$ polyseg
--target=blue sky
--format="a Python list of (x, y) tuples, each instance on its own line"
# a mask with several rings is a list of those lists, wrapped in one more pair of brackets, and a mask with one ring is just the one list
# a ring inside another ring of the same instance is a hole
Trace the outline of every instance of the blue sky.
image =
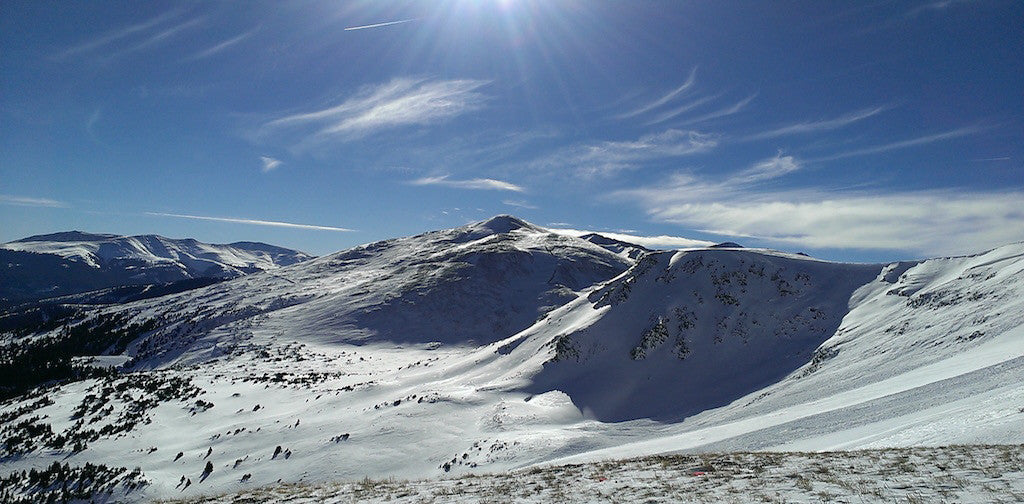
[(1014, 0), (613, 2), (541, 0), (456, 0), (405, 2), (71, 2), (5, 1), (0, 22), (0, 241), (67, 229), (126, 234), (152, 233), (215, 242), (259, 240), (321, 254), (375, 240), (463, 224), (501, 213), (511, 213), (542, 226), (633, 234), (649, 245), (685, 245), (688, 239), (741, 242), (843, 260), (870, 261), (974, 252), (1024, 238), (1024, 2)]

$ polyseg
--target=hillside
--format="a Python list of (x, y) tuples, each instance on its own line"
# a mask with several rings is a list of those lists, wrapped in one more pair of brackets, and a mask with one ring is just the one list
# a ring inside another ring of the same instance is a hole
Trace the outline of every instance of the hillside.
[(479, 345), (501, 340), (528, 327), (549, 311), (575, 298), (578, 291), (624, 272), (633, 262), (585, 241), (554, 234), (514, 218), (501, 216), (483, 222), (459, 228), (368, 244), (263, 275), (251, 276), (172, 296), (94, 312), (94, 319), (124, 318), (140, 324), (154, 320), (159, 327), (133, 343), (128, 352), (147, 368), (160, 367), (173, 362), (200, 362), (243, 345), (278, 346), (260, 337), (272, 333), (275, 339), (307, 344), (370, 343), (437, 345)]
[(110, 472), (125, 475), (138, 466), (130, 499), (185, 497), (237, 491), (270, 484), (384, 478), (420, 478), (686, 451), (809, 450), (980, 443), (1019, 443), (1024, 395), (1024, 244), (1010, 245), (973, 256), (873, 265), (835, 263), (768, 250), (727, 247), (648, 252), (636, 260), (583, 239), (557, 235), (513, 217), (502, 216), (467, 226), (370, 244), (262, 274), (246, 276), (162, 298), (91, 310), (38, 334), (8, 338), (8, 343), (37, 348), (104, 337), (101, 362), (128, 361), (128, 374), (102, 373), (5, 402), (0, 409), (3, 472), (49, 467), (56, 460), (73, 468), (104, 463)]

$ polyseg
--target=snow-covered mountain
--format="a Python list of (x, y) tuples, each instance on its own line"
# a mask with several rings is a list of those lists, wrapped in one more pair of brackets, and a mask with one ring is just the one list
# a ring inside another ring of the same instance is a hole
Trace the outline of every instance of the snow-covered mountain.
[[(32, 335), (7, 335), (4, 356), (34, 355), (55, 345), (106, 354), (92, 365), (128, 363), (133, 373), (83, 379), (6, 402), (0, 407), (2, 474), (66, 462), (72, 475), (86, 463), (106, 464), (107, 480), (117, 479), (115, 497), (129, 500), (210, 494), (275, 483), (393, 476), (405, 478), (687, 450), (728, 449), (816, 449), (962, 443), (1021, 443), (1024, 396), (1024, 244), (1013, 244), (974, 256), (874, 265), (835, 263), (770, 250), (729, 247), (647, 252), (634, 259), (584, 239), (557, 235), (512, 217), (501, 216), (464, 227), (370, 244), (262, 274), (246, 276), (170, 296), (88, 311)], [(98, 338), (102, 345), (74, 346)]]
[(635, 260), (641, 256), (651, 251), (651, 250), (643, 246), (614, 239), (595, 233), (590, 233), (579, 236), (580, 238), (595, 244), (615, 253), (629, 258)]
[[(893, 263), (879, 266), (874, 277), (851, 292), (837, 327), (817, 334), (815, 324), (831, 325), (834, 315), (789, 318), (798, 324), (784, 324), (780, 328), (804, 326), (804, 335), (823, 338), (805, 363), (770, 383), (735, 399), (723, 407), (707, 410), (658, 431), (658, 435), (564, 459), (575, 460), (612, 456), (621, 457), (676, 450), (813, 450), (970, 443), (1022, 443), (1024, 414), (1024, 243), (1015, 243), (977, 255)], [(730, 338), (731, 331), (723, 330), (721, 346), (759, 353), (760, 357), (740, 356), (740, 360), (778, 370), (794, 340), (783, 333), (774, 350)], [(715, 380), (743, 382), (754, 369), (723, 364), (721, 369), (705, 368)], [(703, 252), (677, 253), (666, 272)], [(789, 268), (790, 275), (807, 272), (810, 286), (822, 277), (805, 268)], [(571, 375), (574, 371), (558, 362), (547, 372)], [(588, 349), (587, 335), (575, 334), (571, 340)], [(688, 392), (676, 395), (683, 402), (701, 394)], [(767, 331), (750, 332), (747, 337), (770, 337)], [(838, 265), (849, 274), (863, 274), (847, 265)], [(740, 289), (734, 281), (726, 287), (735, 294)], [(653, 352), (669, 352), (672, 347), (667, 344)], [(815, 262), (803, 257), (802, 264), (809, 266)], [(575, 365), (584, 369), (589, 365), (582, 360)], [(744, 311), (742, 298), (736, 310)], [(814, 306), (828, 298), (805, 304)]]
[(313, 257), (301, 252), (256, 242), (240, 242), (223, 245), (202, 243), (192, 239), (171, 239), (155, 235), (122, 236), (71, 231), (30, 237), (0, 245), (0, 274), (3, 287), (0, 291), (0, 298), (8, 300), (38, 299), (126, 285), (159, 284), (204, 277), (231, 278), (255, 272), (269, 270), (308, 260)]
[(829, 263), (784, 254), (711, 249), (686, 252), (659, 252), (648, 254), (629, 273), (590, 293), (586, 303), (607, 312), (586, 327), (560, 333), (557, 354), (534, 379), (531, 390), (559, 389), (569, 394), (577, 406), (590, 410), (600, 420), (617, 421), (644, 418), (675, 420), (725, 404), (780, 380), (813, 359), (816, 349), (834, 334), (846, 313), (851, 293), (878, 275), (879, 266)]
[(324, 344), (386, 342), (396, 344), (485, 344), (503, 339), (532, 325), (539, 317), (575, 298), (579, 291), (620, 274), (633, 264), (630, 260), (585, 241), (552, 233), (510, 216), (499, 216), (489, 220), (454, 229), (367, 244), (264, 275), (247, 277), (178, 295), (110, 310), (102, 316), (127, 316), (138, 323), (159, 319), (162, 326), (136, 341), (129, 350), (142, 363), (150, 367), (176, 362), (201, 360), (230, 351), (250, 340), (253, 319), (257, 317), (259, 327), (298, 342)]

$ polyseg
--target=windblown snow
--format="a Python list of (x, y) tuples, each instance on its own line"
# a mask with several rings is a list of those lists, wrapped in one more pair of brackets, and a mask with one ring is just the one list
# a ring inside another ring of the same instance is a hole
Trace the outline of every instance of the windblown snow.
[[(468, 226), (365, 245), (331, 255), (173, 295), (87, 311), (73, 323), (85, 328), (113, 319), (140, 329), (124, 351), (130, 371), (35, 391), (2, 404), (2, 475), (67, 463), (71, 469), (99, 463), (110, 468), (114, 499), (136, 500), (187, 497), (243, 490), (277, 482), (322, 482), (386, 477), (415, 478), (688, 451), (821, 450), (972, 443), (1024, 443), (1024, 244), (1012, 244), (973, 256), (873, 265), (829, 262), (770, 250), (728, 247), (634, 253), (615, 243), (557, 235), (513, 217), (503, 216)], [(19, 338), (61, 338), (65, 327)]]

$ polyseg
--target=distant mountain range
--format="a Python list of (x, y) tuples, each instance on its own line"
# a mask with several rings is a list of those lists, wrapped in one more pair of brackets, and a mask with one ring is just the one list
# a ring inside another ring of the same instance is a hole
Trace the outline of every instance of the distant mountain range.
[(33, 236), (0, 245), (0, 303), (10, 305), (15, 303), (76, 294), (102, 289), (172, 283), (203, 278), (226, 279), (261, 271), (271, 270), (311, 259), (310, 255), (298, 251), (256, 242), (238, 242), (224, 245), (203, 243), (192, 239), (171, 239), (155, 235), (123, 236), (70, 231), (61, 233)]

